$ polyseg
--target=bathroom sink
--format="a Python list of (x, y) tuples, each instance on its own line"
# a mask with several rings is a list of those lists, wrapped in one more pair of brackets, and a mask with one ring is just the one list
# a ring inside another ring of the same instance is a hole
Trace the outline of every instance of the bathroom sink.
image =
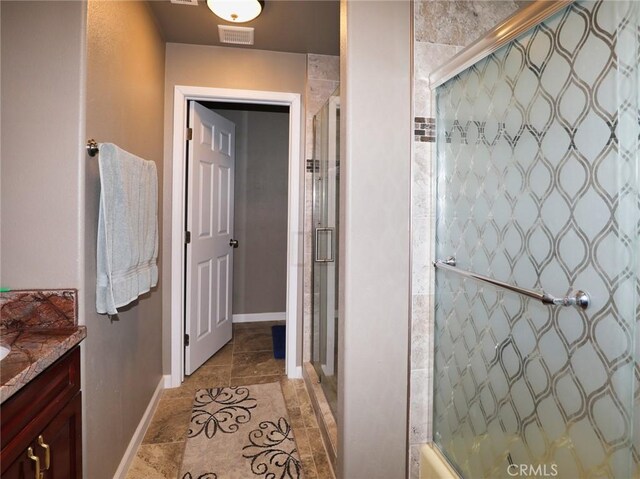
[(4, 346), (0, 346), (0, 360), (4, 359), (10, 352), (12, 350), (9, 348)]

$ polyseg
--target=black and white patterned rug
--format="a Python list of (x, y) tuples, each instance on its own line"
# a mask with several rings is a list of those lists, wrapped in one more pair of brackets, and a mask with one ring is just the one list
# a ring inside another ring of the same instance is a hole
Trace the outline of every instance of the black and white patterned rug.
[(201, 389), (196, 392), (179, 479), (303, 479), (302, 468), (281, 388), (279, 383), (237, 387)]

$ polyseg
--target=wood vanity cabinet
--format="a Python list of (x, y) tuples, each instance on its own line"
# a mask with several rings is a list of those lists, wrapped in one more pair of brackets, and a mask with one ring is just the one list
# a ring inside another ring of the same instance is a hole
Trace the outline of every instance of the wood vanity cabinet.
[[(2, 405), (0, 411), (0, 472), (3, 479), (78, 479), (82, 478), (80, 363), (79, 347), (76, 346), (35, 378)], [(28, 457), (29, 447), (39, 460), (41, 476), (36, 475), (36, 461)], [(46, 462), (46, 445), (51, 455), (48, 470)]]

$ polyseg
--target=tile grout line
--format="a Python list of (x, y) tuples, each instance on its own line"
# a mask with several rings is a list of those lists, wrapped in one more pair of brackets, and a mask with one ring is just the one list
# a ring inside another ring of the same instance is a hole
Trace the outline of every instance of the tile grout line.
[[(229, 379), (224, 386), (221, 381), (220, 387), (229, 387), (236, 380), (245, 379), (249, 382), (252, 378), (258, 380), (270, 376), (274, 376), (274, 382), (279, 382), (287, 408), (287, 412), (291, 418), (290, 406), (296, 408), (300, 411), (301, 428), (299, 428), (301, 437), (300, 441), (306, 440), (305, 445), (308, 452), (304, 457), (308, 468), (302, 466), (302, 456), (300, 456), (302, 471), (306, 471), (311, 478), (326, 479), (319, 475), (318, 465), (316, 456), (322, 453), (326, 455), (326, 451), (316, 450), (311, 443), (309, 431), (316, 428), (307, 426), (307, 422), (302, 415), (301, 400), (304, 394), (308, 394), (304, 382), (299, 383), (297, 379), (289, 380), (283, 370), (272, 374), (263, 374), (232, 377), (233, 367), (243, 354), (266, 353), (273, 353), (272, 349), (252, 351), (238, 351), (235, 346), (243, 341), (236, 341), (240, 335), (236, 332), (230, 345), (230, 362), (226, 364), (216, 364), (204, 367), (214, 370), (223, 370), (229, 373)], [(182, 448), (182, 453), (178, 461), (177, 468), (181, 467), (187, 437), (181, 439), (154, 443), (141, 444), (136, 454), (140, 451), (141, 446), (174, 445)], [(165, 397), (160, 398), (164, 402), (170, 404), (174, 402), (188, 398), (193, 399), (193, 391), (183, 391), (185, 396)], [(287, 401), (287, 397), (284, 393), (283, 384), (287, 384), (287, 389), (292, 390)], [(262, 331), (266, 332), (270, 330), (266, 327), (249, 330), (256, 332)], [(263, 384), (261, 381), (254, 384)]]
[(302, 410), (300, 397), (298, 389), (294, 382), (292, 385), (296, 396), (297, 406), (301, 413), (302, 424), (305, 431), (305, 436), (306, 434), (308, 444), (311, 451), (310, 457), (314, 467), (315, 476), (317, 477), (319, 476), (318, 471), (318, 466), (315, 458), (314, 449), (311, 443), (311, 440), (308, 433), (308, 427), (302, 415)]
[(169, 441), (153, 443), (144, 443), (140, 444), (140, 447), (147, 446), (167, 445), (168, 444), (181, 444), (186, 443), (186, 437), (184, 440), (176, 441)]

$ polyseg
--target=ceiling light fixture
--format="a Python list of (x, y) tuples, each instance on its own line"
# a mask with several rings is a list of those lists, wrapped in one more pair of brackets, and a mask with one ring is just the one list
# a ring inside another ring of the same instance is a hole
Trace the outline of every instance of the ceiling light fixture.
[(254, 19), (261, 13), (264, 3), (262, 0), (207, 0), (207, 5), (214, 14), (223, 19), (233, 23), (243, 23)]

